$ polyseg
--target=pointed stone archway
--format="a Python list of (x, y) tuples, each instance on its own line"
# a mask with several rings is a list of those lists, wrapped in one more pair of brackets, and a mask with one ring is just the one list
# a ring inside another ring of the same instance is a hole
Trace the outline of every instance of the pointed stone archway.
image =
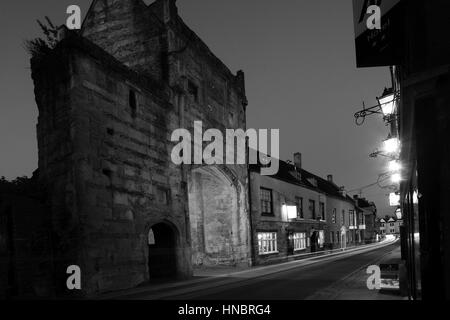
[(242, 185), (230, 170), (216, 166), (206, 166), (197, 168), (191, 171), (188, 178), (189, 209), (192, 255), (192, 262), (194, 266), (205, 265), (227, 265), (248, 264), (249, 255), (249, 226), (245, 198), (245, 191)]

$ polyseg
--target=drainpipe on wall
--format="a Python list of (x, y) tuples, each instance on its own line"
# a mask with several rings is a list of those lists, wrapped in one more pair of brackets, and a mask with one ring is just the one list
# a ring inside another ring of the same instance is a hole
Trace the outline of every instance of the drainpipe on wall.
[(250, 242), (250, 246), (251, 266), (253, 266), (254, 265), (256, 260), (255, 245), (253, 230), (252, 208), (251, 184), (251, 173), (249, 159), (250, 161), (249, 154), (249, 150), (248, 137), (246, 138), (247, 150), (247, 170), (248, 188), (248, 192), (249, 214), (249, 222)]

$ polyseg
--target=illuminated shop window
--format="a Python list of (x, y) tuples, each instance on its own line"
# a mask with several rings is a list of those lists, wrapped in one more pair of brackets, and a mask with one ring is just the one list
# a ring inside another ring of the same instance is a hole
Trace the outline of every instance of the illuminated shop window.
[(294, 233), (294, 250), (302, 250), (306, 249), (306, 233)]
[(262, 232), (258, 233), (258, 240), (259, 254), (261, 255), (274, 253), (278, 253), (277, 246), (277, 233), (275, 232)]

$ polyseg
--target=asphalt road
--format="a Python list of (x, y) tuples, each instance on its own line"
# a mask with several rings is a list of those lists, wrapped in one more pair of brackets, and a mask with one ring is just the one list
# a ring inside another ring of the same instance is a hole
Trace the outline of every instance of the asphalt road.
[(211, 288), (185, 294), (166, 297), (166, 299), (175, 300), (303, 300), (333, 285), (334, 286), (352, 274), (361, 270), (369, 265), (374, 264), (384, 256), (398, 247), (399, 242), (367, 252), (358, 252), (354, 253), (349, 256), (339, 256), (335, 257), (319, 258), (312, 264), (296, 267), (293, 269), (279, 272), (265, 276), (256, 278), (244, 279), (238, 283)]

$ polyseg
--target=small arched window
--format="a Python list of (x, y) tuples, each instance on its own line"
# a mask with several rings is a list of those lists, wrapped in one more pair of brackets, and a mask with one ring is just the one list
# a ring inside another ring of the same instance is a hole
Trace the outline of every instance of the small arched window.
[(129, 106), (131, 110), (131, 114), (133, 118), (135, 118), (137, 113), (137, 104), (136, 93), (131, 89), (130, 88), (129, 95)]

